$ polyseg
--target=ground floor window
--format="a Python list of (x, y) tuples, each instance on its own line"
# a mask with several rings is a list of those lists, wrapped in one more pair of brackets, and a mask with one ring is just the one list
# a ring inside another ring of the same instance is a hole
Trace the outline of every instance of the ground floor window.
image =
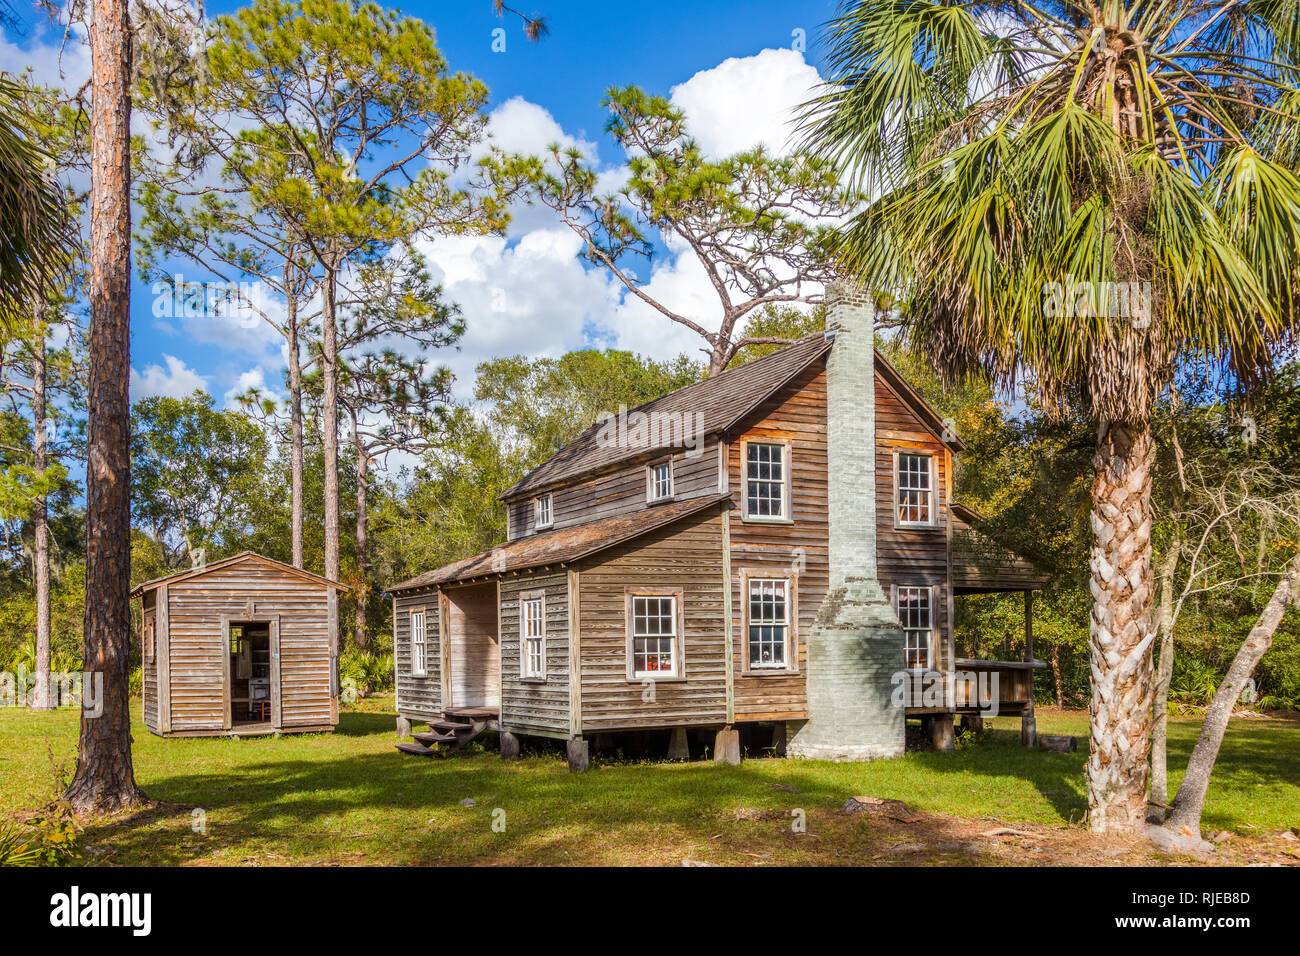
[(544, 679), (546, 675), (545, 636), (545, 617), (544, 594), (536, 593), (521, 596), (521, 677), (525, 679)]
[(785, 579), (751, 578), (748, 582), (748, 665), (750, 669), (786, 669), (790, 659), (790, 582)]
[(932, 589), (928, 586), (897, 586), (896, 610), (904, 630), (905, 667), (915, 670), (932, 670), (932, 641), (934, 616), (933, 611)]
[(427, 667), (427, 650), (426, 617), (425, 609), (421, 608), (410, 611), (411, 645), (411, 672), (412, 676), (420, 677), (425, 676)]
[(681, 675), (680, 624), (680, 594), (629, 594), (629, 628), (630, 676), (637, 678), (674, 677)]

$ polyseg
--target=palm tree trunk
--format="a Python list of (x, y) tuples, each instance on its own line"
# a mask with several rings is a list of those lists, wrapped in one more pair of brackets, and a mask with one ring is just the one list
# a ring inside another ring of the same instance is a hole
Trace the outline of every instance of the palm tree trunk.
[(134, 782), (127, 672), (130, 641), (129, 587), (130, 569), (129, 434), (130, 156), (130, 93), (131, 35), (127, 0), (99, 0), (93, 5), (89, 31), (92, 56), (91, 183), (89, 274), (90, 335), (89, 350), (86, 580), (84, 626), (84, 667), (91, 677), (83, 699), (98, 692), (98, 713), (83, 705), (76, 773), (65, 797), (76, 811), (114, 810), (141, 802), (145, 798)]
[[(35, 589), (36, 623), (35, 685), (31, 706), (33, 710), (45, 710), (50, 708), (51, 628), (50, 603), (50, 552), (47, 495), (41, 494), (36, 499), (33, 518), (34, 534), (33, 572)], [(34, 342), (33, 381), (33, 467), (42, 476), (48, 464), (46, 424), (46, 347), (43, 322), (38, 319)]]
[(1152, 591), (1151, 546), (1151, 492), (1153, 444), (1149, 423), (1103, 422), (1099, 427), (1097, 448), (1093, 459), (1091, 577), (1093, 603), (1090, 627), (1091, 696), (1090, 707), (1090, 756), (1086, 768), (1090, 828), (1095, 832), (1136, 833), (1145, 825), (1152, 697), (1150, 608)]
[(1174, 831), (1187, 831), (1199, 837), (1201, 819), (1211, 776), (1233, 708), (1243, 688), (1259, 661), (1271, 646), (1274, 634), (1287, 610), (1300, 597), (1300, 554), (1296, 554), (1286, 570), (1264, 610), (1234, 658), (1208, 709), (1184, 777), (1173, 803), (1167, 826)]
[(304, 568), (304, 451), (302, 397), (302, 374), (299, 339), (296, 287), (291, 281), (292, 266), (287, 257), (284, 272), (288, 315), (286, 321), (290, 400), (291, 470), (291, 563), (296, 568)]
[(1181, 541), (1176, 537), (1171, 544), (1160, 569), (1159, 650), (1155, 679), (1151, 755), (1151, 787), (1149, 819), (1157, 823), (1163, 821), (1164, 811), (1158, 804), (1166, 804), (1168, 800), (1167, 761), (1168, 699), (1174, 661), (1173, 620), (1173, 596), (1175, 573), (1181, 548)]
[(361, 441), (356, 412), (352, 413), (352, 438), (356, 455), (356, 524), (355, 533), (357, 577), (355, 596), (354, 640), (357, 647), (363, 649), (367, 646), (366, 615), (368, 600), (367, 576), (368, 572), (368, 544), (367, 521), (368, 495), (368, 455)]

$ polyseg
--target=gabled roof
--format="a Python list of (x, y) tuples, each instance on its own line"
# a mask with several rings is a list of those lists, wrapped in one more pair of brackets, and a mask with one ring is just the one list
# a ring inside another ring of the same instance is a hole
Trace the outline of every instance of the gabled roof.
[(198, 567), (188, 569), (141, 583), (130, 592), (130, 597), (136, 597), (163, 584), (170, 584), (197, 577), (247, 561), (255, 561), (300, 578), (345, 592), (350, 590), (349, 586), (250, 551), (245, 551), (233, 556)]
[(952, 585), (957, 592), (976, 593), (1039, 589), (1045, 586), (1049, 579), (1038, 571), (1031, 562), (1002, 545), (980, 527), (988, 519), (973, 508), (953, 502), (950, 509), (953, 518), (952, 569)]
[(391, 586), (389, 592), (405, 591), (479, 577), (487, 577), (527, 568), (572, 562), (666, 526), (679, 519), (695, 514), (729, 499), (730, 494), (715, 494), (707, 497), (688, 499), (565, 528), (526, 536)]
[[(832, 345), (823, 332), (816, 332), (783, 349), (669, 393), (629, 411), (668, 414), (697, 413), (702, 416), (703, 436), (727, 431), (829, 350)], [(596, 422), (500, 496), (503, 500), (556, 485), (575, 477), (668, 447), (630, 447), (599, 442), (602, 423)]]
[(946, 438), (944, 433), (949, 431), (939, 413), (919, 394), (881, 353), (877, 348), (875, 354), (875, 364), (876, 368), (899, 396), (928, 427), (938, 437), (954, 451), (959, 452), (964, 450), (966, 446), (952, 431)]

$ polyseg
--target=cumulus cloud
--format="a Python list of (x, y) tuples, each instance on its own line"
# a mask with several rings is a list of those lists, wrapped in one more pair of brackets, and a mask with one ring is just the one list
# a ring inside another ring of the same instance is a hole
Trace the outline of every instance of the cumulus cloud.
[(717, 66), (697, 73), (671, 90), (671, 101), (686, 113), (690, 130), (708, 157), (717, 158), (761, 145), (778, 154), (789, 153), (793, 144), (793, 119), (799, 107), (822, 81), (817, 70), (805, 61), (802, 53), (791, 49), (767, 49), (753, 56), (727, 59)]
[(132, 367), (130, 374), (130, 398), (132, 402), (155, 396), (179, 398), (186, 396), (197, 390), (207, 390), (208, 380), (174, 356), (163, 354), (165, 368), (157, 364), (147, 365), (141, 372)]

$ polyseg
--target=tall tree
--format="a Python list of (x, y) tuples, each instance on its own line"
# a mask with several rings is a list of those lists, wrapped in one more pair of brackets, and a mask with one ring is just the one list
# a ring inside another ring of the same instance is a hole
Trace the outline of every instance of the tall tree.
[[(608, 270), (636, 298), (664, 317), (694, 332), (705, 341), (709, 375), (725, 370), (737, 350), (749, 344), (788, 344), (788, 337), (751, 334), (744, 326), (752, 312), (770, 305), (820, 302), (822, 285), (834, 277), (835, 267), (826, 254), (834, 223), (854, 209), (859, 197), (842, 187), (832, 164), (804, 153), (779, 157), (760, 147), (717, 160), (708, 158), (690, 135), (684, 113), (664, 98), (629, 87), (610, 89), (603, 104), (611, 114), (606, 127), (627, 153), (630, 176), (618, 194), (599, 195), (599, 176), (579, 150), (552, 146), (550, 158), (535, 161), (532, 197), (557, 212), (564, 224), (584, 241), (584, 258)], [(655, 241), (682, 245), (699, 265), (717, 298), (717, 321), (690, 315), (649, 292), (646, 278), (632, 268), (637, 257), (651, 259)]]
[(325, 460), (325, 575), (339, 575), (338, 392), (339, 358), (339, 290), (356, 258), (417, 233), (484, 232), (505, 227), (505, 202), (495, 189), (482, 192), (450, 178), (484, 136), (487, 88), (467, 74), (450, 73), (427, 24), (368, 3), (351, 0), (260, 0), (215, 22), (207, 47), (206, 69), (194, 79), (191, 102), (174, 109), (167, 123), (193, 138), (197, 127), (215, 124), (241, 127), (230, 155), (259, 168), (247, 197), (254, 208), (283, 208), (297, 240), (320, 273), (322, 432)]
[(1003, 386), (1028, 375), (1052, 407), (1080, 395), (1097, 428), (1092, 480), (1090, 757), (1086, 766), (1090, 825), (1097, 831), (1133, 831), (1145, 825), (1152, 696), (1152, 407), (1182, 356), (1203, 355), (1231, 369), (1235, 383), (1246, 388), (1270, 367), (1270, 346), (1295, 332), (1300, 186), (1295, 170), (1300, 34), (1295, 3), (1272, 0), (1137, 0), (1099, 5), (1070, 0), (953, 5), (939, 0), (863, 0), (845, 8), (829, 26), (830, 85), (807, 109), (807, 140), (879, 197), (847, 227), (839, 252), (844, 266), (870, 287), (907, 291), (912, 336), (945, 372), (984, 371)]
[(132, 762), (128, 681), (130, 638), (129, 356), (130, 248), (130, 119), (131, 29), (127, 0), (97, 0), (92, 7), (89, 29), (91, 52), (91, 182), (89, 268), (89, 349), (86, 584), (84, 662), (93, 679), (102, 681), (102, 713), (82, 713), (77, 768), (65, 797), (77, 811), (114, 810), (141, 802), (144, 796), (135, 782)]

